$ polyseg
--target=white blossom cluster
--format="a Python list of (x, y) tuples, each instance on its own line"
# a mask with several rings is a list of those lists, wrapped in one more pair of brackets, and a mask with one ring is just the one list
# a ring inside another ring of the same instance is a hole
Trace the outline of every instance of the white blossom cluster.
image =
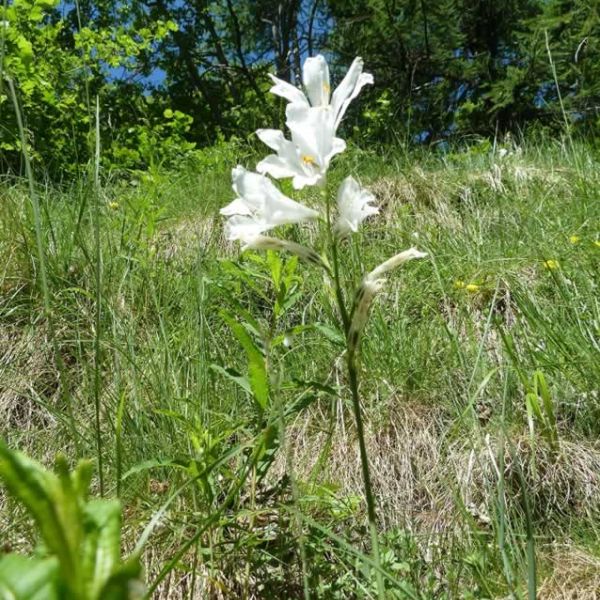
[[(335, 134), (350, 103), (365, 85), (374, 83), (372, 75), (363, 72), (363, 60), (356, 58), (339, 86), (331, 93), (329, 69), (325, 58), (321, 55), (307, 59), (303, 66), (303, 82), (306, 93), (284, 81), (272, 76), (274, 84), (270, 92), (287, 99), (286, 124), (290, 134), (289, 140), (282, 131), (273, 129), (260, 129), (256, 132), (259, 139), (276, 152), (259, 161), (254, 174), (239, 166), (232, 170), (233, 188), (237, 198), (220, 211), (227, 218), (226, 232), (228, 239), (240, 241), (244, 248), (265, 248), (265, 232), (281, 225), (299, 223), (319, 216), (319, 212), (300, 204), (285, 196), (266, 175), (276, 179), (291, 178), (294, 189), (301, 189), (307, 186), (322, 186), (333, 157), (346, 149), (346, 143)], [(372, 203), (375, 196), (361, 188), (354, 178), (348, 177), (341, 185), (337, 196), (338, 216), (335, 228), (338, 235), (343, 236), (356, 231), (365, 218), (379, 211)]]

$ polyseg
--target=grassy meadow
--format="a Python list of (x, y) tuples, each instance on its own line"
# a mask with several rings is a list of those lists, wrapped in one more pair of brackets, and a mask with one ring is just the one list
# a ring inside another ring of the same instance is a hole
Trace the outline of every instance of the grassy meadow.
[[(230, 169), (238, 163), (252, 168), (258, 159), (250, 146), (223, 143), (203, 152), (177, 170), (105, 174), (95, 183), (93, 172), (61, 186), (35, 178), (30, 192), (27, 180), (4, 178), (0, 184), (0, 437), (48, 466), (56, 453), (95, 460), (93, 492), (122, 500), (124, 553), (134, 547), (148, 524), (153, 523), (142, 559), (150, 598), (376, 598), (377, 586), (368, 533), (356, 432), (332, 292), (319, 269), (284, 254), (241, 252), (225, 241), (219, 209), (232, 200)], [(381, 211), (340, 249), (341, 276), (350, 294), (365, 271), (412, 244), (429, 254), (395, 272), (371, 311), (360, 354), (361, 388), (387, 592), (390, 598), (595, 598), (600, 591), (600, 202), (600, 159), (590, 146), (546, 140), (536, 143), (479, 144), (443, 154), (396, 150), (380, 154), (353, 147), (331, 168), (331, 187), (352, 173), (375, 194)], [(264, 348), (272, 390), (260, 407), (248, 391), (247, 354), (239, 340), (252, 335), (254, 321), (270, 326), (272, 348)], [(36, 541), (35, 527), (20, 505), (0, 491), (0, 552), (32, 550)], [(322, 234), (318, 224), (303, 229), (290, 226), (288, 237), (318, 249)], [(287, 278), (287, 294), (280, 298), (272, 274)], [(321, 201), (315, 191), (295, 195), (309, 205)]]

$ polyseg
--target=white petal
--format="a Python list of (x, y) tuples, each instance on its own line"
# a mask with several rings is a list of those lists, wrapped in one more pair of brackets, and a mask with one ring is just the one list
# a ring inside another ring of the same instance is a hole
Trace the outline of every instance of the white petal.
[(369, 216), (378, 213), (378, 207), (368, 204), (376, 199), (371, 192), (360, 188), (359, 184), (353, 177), (349, 176), (342, 183), (338, 191), (337, 201), (339, 216), (336, 226), (337, 235), (343, 236), (351, 232), (356, 232), (362, 222)]
[(270, 155), (258, 163), (257, 170), (262, 173), (268, 173), (277, 179), (286, 177), (290, 177), (302, 172), (300, 161), (296, 147), (293, 142), (285, 139), (284, 134), (280, 130), (268, 129), (259, 129), (256, 133), (260, 140), (268, 146), (276, 151), (277, 155)]
[(270, 88), (270, 92), (286, 99), (290, 102), (308, 105), (308, 100), (302, 91), (289, 83), (276, 77), (272, 74), (268, 74), (274, 83), (274, 85)]
[(281, 225), (298, 223), (319, 216), (316, 211), (297, 202), (284, 195), (266, 176), (248, 171), (239, 166), (232, 170), (233, 188), (239, 197), (221, 210), (221, 214), (230, 217), (226, 227), (227, 239), (242, 239), (246, 236), (255, 236), (260, 233)]
[(310, 219), (318, 217), (318, 212), (299, 203), (289, 198), (274, 188), (276, 193), (271, 193), (266, 197), (265, 206), (265, 217), (268, 222), (274, 226), (279, 225), (297, 223)]
[(235, 198), (231, 203), (224, 207), (220, 210), (220, 214), (224, 216), (241, 215), (251, 215), (252, 211), (246, 203), (242, 198)]
[[(288, 105), (286, 112), (286, 123), (292, 134), (292, 140), (298, 148), (300, 159), (303, 163), (307, 174), (312, 174), (312, 168), (317, 168), (322, 174), (326, 171), (331, 157), (334, 143), (334, 135), (332, 113), (328, 108), (304, 107), (297, 105)], [(337, 152), (341, 151), (341, 145), (337, 143)]]
[(325, 59), (321, 54), (317, 56), (307, 58), (303, 66), (303, 83), (306, 89), (308, 96), (313, 107), (320, 106), (326, 106), (329, 104), (330, 92), (330, 82), (328, 65)]
[(239, 166), (232, 170), (233, 188), (236, 193), (248, 207), (250, 209), (255, 211), (260, 209), (264, 205), (265, 197), (265, 188), (270, 182), (262, 175), (249, 171)]
[(366, 73), (362, 73), (363, 65), (363, 58), (357, 57), (353, 62), (346, 75), (333, 94), (331, 103), (334, 115), (335, 128), (337, 128), (351, 101), (357, 96), (364, 85), (373, 84), (373, 75)]
[(240, 216), (233, 216), (225, 223), (225, 234), (228, 240), (232, 241), (237, 240), (243, 240), (249, 237), (256, 236), (267, 230), (268, 228), (266, 224), (257, 220), (252, 217)]
[(292, 164), (280, 157), (274, 154), (268, 156), (257, 164), (256, 168), (259, 173), (268, 174), (277, 179), (297, 176), (299, 169), (295, 169)]
[(293, 142), (298, 148), (302, 155), (316, 154), (317, 143), (316, 141), (317, 129), (315, 121), (316, 113), (322, 110), (299, 105), (289, 104), (286, 109), (286, 124), (290, 130)]
[(274, 150), (279, 151), (285, 144), (286, 140), (284, 134), (281, 130), (271, 129), (258, 129), (256, 132), (257, 137), (264, 143), (269, 147)]
[(351, 206), (354, 196), (358, 194), (360, 188), (358, 182), (351, 176), (349, 176), (344, 179), (338, 190), (337, 201), (338, 210), (342, 213), (346, 212), (347, 208)]
[(331, 150), (327, 157), (327, 161), (329, 164), (330, 159), (334, 156), (342, 152), (346, 149), (346, 142), (342, 139), (337, 137), (333, 139)]
[(300, 190), (307, 186), (311, 186), (320, 184), (323, 179), (323, 175), (316, 173), (312, 175), (298, 175), (294, 176), (292, 183), (295, 190)]

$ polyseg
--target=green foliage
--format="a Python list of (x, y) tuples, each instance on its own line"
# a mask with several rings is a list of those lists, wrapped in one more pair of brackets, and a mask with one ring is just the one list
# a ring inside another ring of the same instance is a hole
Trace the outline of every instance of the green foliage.
[[(3, 78), (11, 77), (17, 86), (28, 133), (28, 147), (35, 166), (55, 178), (79, 170), (90, 160), (95, 98), (100, 96), (100, 118), (104, 166), (112, 171), (175, 166), (188, 159), (196, 150), (220, 139), (247, 138), (271, 116), (282, 125), (281, 103), (268, 93), (271, 57), (275, 58), (276, 74), (301, 85), (301, 56), (322, 51), (331, 54), (335, 81), (339, 66), (346, 66), (354, 55), (361, 54), (376, 79), (354, 137), (372, 142), (435, 142), (452, 137), (517, 132), (534, 127), (593, 134), (597, 128), (597, 109), (600, 94), (598, 6), (584, 0), (541, 0), (486, 2), (479, 0), (402, 0), (391, 5), (385, 0), (271, 1), (213, 1), (185, 5), (173, 1), (124, 3), (111, 0), (81, 3), (80, 8), (59, 5), (57, 0), (17, 0), (0, 9), (0, 50)], [(0, 132), (1, 161), (4, 167), (18, 172), (20, 164), (14, 109), (0, 81), (0, 104), (3, 126)], [(545, 35), (558, 79), (552, 71)], [(354, 125), (350, 113), (346, 127)]]
[(533, 438), (537, 427), (550, 448), (556, 453), (559, 448), (559, 442), (556, 418), (553, 403), (547, 383), (542, 373), (538, 370), (534, 375), (532, 384), (526, 394), (525, 398), (530, 432)]
[(54, 598), (85, 600), (104, 599), (123, 600), (140, 596), (135, 590), (141, 570), (137, 556), (121, 562), (121, 504), (115, 500), (88, 499), (92, 471), (91, 462), (83, 461), (70, 473), (65, 456), (58, 455), (54, 473), (19, 452), (10, 450), (0, 439), (0, 477), (12, 495), (22, 503), (38, 527), (42, 544), (33, 558), (27, 558), (16, 555), (8, 555), (0, 559), (0, 597), (9, 599)]
[[(2, 59), (2, 79), (11, 78), (16, 84), (27, 130), (28, 152), (35, 165), (54, 175), (83, 168), (92, 155), (94, 96), (100, 96), (103, 145), (109, 146), (106, 159), (115, 158), (119, 167), (143, 166), (162, 159), (172, 160), (177, 145), (177, 157), (194, 146), (181, 141), (182, 135), (188, 129), (192, 118), (180, 113), (170, 119), (165, 118), (160, 107), (154, 116), (151, 104), (144, 101), (143, 86), (109, 81), (117, 68), (128, 70), (136, 69), (143, 55), (177, 28), (172, 21), (156, 21), (134, 32), (128, 26), (98, 27), (93, 22), (74, 31), (68, 20), (59, 16), (56, 0), (17, 0), (5, 8), (0, 8)], [(16, 125), (15, 110), (5, 90), (0, 87), (0, 103), (3, 125), (0, 135), (0, 147), (5, 168), (19, 169), (21, 148)], [(117, 125), (117, 139), (112, 141), (114, 125)]]
[[(559, 99), (559, 89), (570, 125), (585, 132), (593, 132), (597, 124), (596, 105), (600, 96), (598, 7), (596, 2), (554, 0), (546, 3), (539, 0), (488, 2), (477, 0), (445, 0), (441, 2), (403, 0), (390, 9), (389, 3), (381, 0), (355, 0), (351, 2), (330, 0), (329, 7), (337, 22), (332, 34), (333, 47), (343, 55), (362, 54), (372, 64), (376, 82), (372, 93), (373, 103), (366, 114), (371, 117), (382, 111), (381, 99), (390, 93), (393, 101), (384, 107), (389, 116), (375, 129), (371, 126), (366, 133), (374, 140), (389, 139), (390, 132), (405, 137), (435, 141), (442, 137), (475, 133), (487, 135), (522, 129), (534, 123), (556, 128), (565, 126)], [(545, 31), (549, 37), (549, 50), (557, 70), (555, 83), (545, 40)]]

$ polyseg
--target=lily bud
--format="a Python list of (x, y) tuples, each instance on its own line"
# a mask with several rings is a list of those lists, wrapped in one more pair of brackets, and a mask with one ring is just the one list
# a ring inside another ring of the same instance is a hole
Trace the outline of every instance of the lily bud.
[(410, 260), (427, 256), (427, 254), (417, 250), (416, 248), (412, 248), (402, 252), (385, 261), (378, 266), (364, 277), (357, 292), (354, 304), (350, 326), (348, 332), (348, 340), (349, 352), (353, 353), (357, 350), (362, 332), (367, 322), (370, 309), (375, 298), (385, 285), (387, 281), (384, 277), (386, 273)]
[(251, 235), (241, 239), (243, 250), (249, 249), (262, 250), (286, 251), (297, 256), (304, 261), (314, 264), (329, 271), (329, 267), (318, 253), (312, 249), (294, 242), (289, 241), (262, 235)]

